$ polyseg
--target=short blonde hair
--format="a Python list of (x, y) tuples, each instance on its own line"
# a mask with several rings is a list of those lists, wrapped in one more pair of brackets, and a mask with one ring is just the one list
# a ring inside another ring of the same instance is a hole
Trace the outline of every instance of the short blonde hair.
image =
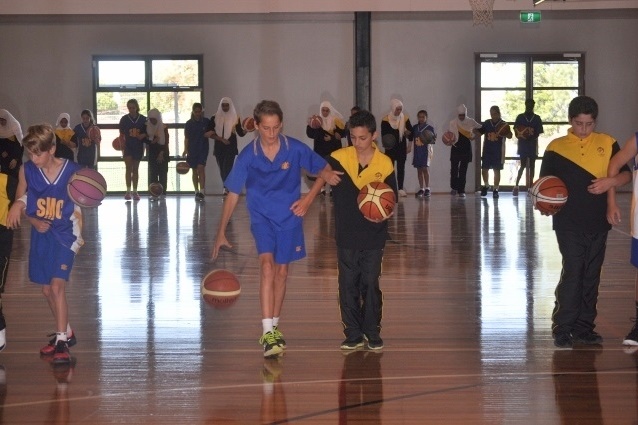
[(32, 153), (37, 154), (42, 152), (46, 152), (56, 145), (56, 138), (54, 130), (51, 124), (43, 123), (44, 124), (33, 125), (28, 128), (27, 133), (24, 137), (22, 142), (25, 149)]

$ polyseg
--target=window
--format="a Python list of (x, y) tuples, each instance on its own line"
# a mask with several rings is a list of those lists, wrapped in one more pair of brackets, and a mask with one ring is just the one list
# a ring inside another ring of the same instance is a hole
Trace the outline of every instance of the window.
[[(169, 164), (168, 192), (191, 191), (190, 176), (177, 174), (175, 170), (176, 158), (180, 156), (184, 149), (183, 130), (185, 122), (189, 119), (193, 103), (202, 101), (203, 81), (203, 58), (200, 54), (187, 56), (97, 56), (93, 57), (94, 109), (96, 113), (96, 123), (101, 128), (103, 141), (100, 147), (99, 169), (109, 183), (109, 191), (119, 192), (126, 190), (124, 178), (124, 164), (121, 158), (121, 153), (113, 148), (111, 141), (119, 135), (118, 125), (122, 116), (128, 113), (126, 102), (131, 99), (136, 99), (140, 106), (140, 114), (147, 115), (149, 109), (156, 108), (162, 113), (162, 117), (169, 130), (169, 147), (172, 160)], [(147, 185), (147, 164), (145, 159), (140, 164), (138, 189), (143, 190)]]
[[(524, 112), (524, 103), (526, 98), (533, 98), (535, 102), (535, 112), (543, 121), (544, 133), (539, 138), (539, 157), (541, 157), (550, 141), (566, 133), (568, 128), (567, 108), (570, 101), (575, 97), (584, 93), (584, 53), (564, 54), (531, 54), (527, 55), (480, 53), (475, 56), (478, 86), (476, 96), (479, 109), (476, 114), (476, 120), (481, 122), (490, 118), (489, 112), (490, 106), (498, 105), (503, 119), (512, 126), (518, 114)], [(501, 175), (501, 187), (513, 186), (520, 166), (517, 153), (517, 141), (515, 137), (506, 140), (505, 165)], [(536, 163), (534, 180), (538, 177), (540, 166)], [(523, 176), (522, 184), (526, 183)], [(482, 149), (482, 139), (479, 149)], [(477, 175), (480, 171), (477, 166)]]

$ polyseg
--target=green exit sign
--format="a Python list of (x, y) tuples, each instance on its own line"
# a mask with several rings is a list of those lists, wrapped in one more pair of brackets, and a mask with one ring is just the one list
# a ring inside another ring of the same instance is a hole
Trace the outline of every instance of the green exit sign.
[(521, 11), (520, 14), (520, 21), (523, 23), (536, 23), (541, 21), (541, 12), (539, 11)]

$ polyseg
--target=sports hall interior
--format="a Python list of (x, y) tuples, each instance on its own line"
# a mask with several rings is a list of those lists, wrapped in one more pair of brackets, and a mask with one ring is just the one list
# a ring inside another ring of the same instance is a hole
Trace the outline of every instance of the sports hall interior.
[[(381, 423), (386, 424), (638, 424), (638, 353), (620, 344), (632, 324), (635, 270), (630, 264), (630, 188), (618, 194), (624, 220), (610, 231), (598, 305), (597, 331), (606, 339), (601, 347), (555, 350), (549, 325), (561, 263), (550, 219), (535, 211), (528, 196), (513, 197), (504, 190), (499, 200), (471, 194), (464, 200), (449, 197), (449, 148), (436, 143), (431, 171), (431, 199), (401, 198), (390, 223), (381, 281), (384, 298), (383, 331), (385, 346), (381, 353), (360, 350), (345, 356), (338, 348), (342, 337), (337, 300), (337, 276), (331, 200), (316, 199), (304, 221), (308, 257), (291, 265), (281, 326), (289, 346), (284, 357), (264, 360), (258, 341), (260, 329), (257, 259), (244, 202), (240, 201), (227, 232), (233, 246), (212, 263), (209, 258), (223, 202), (222, 185), (214, 159), (209, 157), (206, 202), (196, 203), (191, 195), (169, 194), (163, 202), (125, 202), (120, 194), (109, 195), (98, 209), (84, 209), (84, 246), (77, 256), (68, 289), (70, 320), (78, 336), (71, 368), (58, 369), (39, 358), (38, 350), (52, 330), (51, 314), (37, 286), (28, 281), (29, 226), (25, 220), (16, 232), (3, 306), (7, 322), (7, 347), (0, 354), (0, 423), (131, 424)], [(193, 2), (36, 0), (3, 4), (0, 13), (0, 39), (4, 41), (0, 64), (0, 107), (9, 110), (25, 128), (32, 124), (55, 119), (61, 111), (75, 116), (94, 105), (92, 58), (97, 55), (203, 55), (205, 116), (213, 114), (221, 97), (230, 96), (243, 117), (262, 99), (277, 100), (284, 111), (284, 133), (310, 143), (304, 132), (308, 115), (317, 113), (321, 100), (328, 100), (345, 115), (362, 98), (378, 119), (389, 112), (391, 98), (399, 98), (410, 117), (425, 108), (436, 130), (442, 132), (462, 102), (477, 121), (488, 118), (476, 100), (476, 54), (583, 54), (585, 58), (583, 93), (596, 99), (601, 109), (596, 130), (611, 134), (622, 144), (636, 131), (638, 72), (638, 0), (548, 0), (534, 7), (531, 0), (495, 0), (492, 26), (475, 25), (468, 0), (231, 1)], [(200, 299), (200, 279), (215, 267), (234, 271), (243, 286), (240, 297), (226, 309), (213, 308)], [(369, 18), (369, 64), (360, 70), (355, 25), (362, 16)], [(468, 193), (480, 187), (477, 154), (468, 174)], [(541, 23), (521, 24), (519, 13), (530, 10), (542, 11)], [(411, 195), (417, 188), (415, 170), (407, 163), (406, 189)], [(251, 140), (240, 138), (240, 148)]]

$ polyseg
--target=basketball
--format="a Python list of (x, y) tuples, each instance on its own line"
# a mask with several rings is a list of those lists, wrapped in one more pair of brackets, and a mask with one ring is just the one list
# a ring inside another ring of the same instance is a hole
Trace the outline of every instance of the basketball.
[(182, 175), (186, 174), (190, 171), (190, 167), (188, 163), (184, 161), (181, 161), (176, 164), (176, 169), (177, 173), (182, 174)]
[(101, 133), (100, 129), (96, 126), (92, 125), (89, 129), (88, 134), (87, 134), (91, 142), (98, 144), (101, 140)]
[(563, 181), (555, 176), (546, 176), (538, 179), (532, 186), (530, 191), (530, 195), (532, 198), (534, 207), (542, 213), (553, 215), (560, 211), (567, 201), (568, 197), (568, 191)]
[(517, 138), (526, 138), (529, 134), (529, 128), (523, 125), (517, 125), (515, 128), (515, 134)]
[(321, 127), (323, 122), (322, 118), (321, 117), (317, 115), (313, 115), (309, 120), (309, 126), (312, 128), (317, 129)]
[(448, 146), (450, 146), (454, 144), (456, 138), (454, 133), (450, 131), (447, 131), (443, 134), (442, 139), (444, 144)]
[(390, 186), (383, 182), (371, 182), (364, 186), (360, 191), (357, 200), (359, 209), (366, 218), (374, 220), (379, 220), (387, 218), (393, 211), (396, 201), (394, 191)]
[(506, 123), (502, 124), (497, 130), (497, 135), (500, 137), (507, 137), (510, 133), (511, 135), (511, 127)]
[(125, 138), (121, 135), (120, 135), (113, 140), (112, 145), (113, 149), (114, 149), (117, 151), (122, 151), (124, 148), (125, 142)]
[(148, 190), (151, 195), (155, 197), (157, 197), (163, 194), (164, 189), (161, 183), (157, 182), (154, 182), (149, 185)]
[(422, 141), (426, 144), (431, 144), (435, 143), (435, 137), (434, 133), (430, 130), (429, 129), (425, 129), (425, 130), (421, 132), (419, 136)]
[(386, 149), (390, 149), (394, 148), (397, 142), (397, 140), (394, 134), (389, 133), (382, 136), (382, 146)]
[(75, 204), (80, 206), (89, 208), (98, 206), (105, 197), (107, 190), (107, 185), (103, 176), (98, 172), (89, 168), (83, 168), (74, 173), (69, 180), (67, 187), (68, 194)]
[(204, 301), (208, 304), (216, 308), (226, 308), (232, 305), (236, 301), (240, 294), (241, 290), (240, 284), (236, 276), (230, 271), (222, 269), (218, 269), (210, 272), (204, 277), (201, 283), (201, 290)]
[(255, 130), (255, 122), (253, 117), (246, 117), (242, 122), (242, 128), (247, 131), (250, 132)]

